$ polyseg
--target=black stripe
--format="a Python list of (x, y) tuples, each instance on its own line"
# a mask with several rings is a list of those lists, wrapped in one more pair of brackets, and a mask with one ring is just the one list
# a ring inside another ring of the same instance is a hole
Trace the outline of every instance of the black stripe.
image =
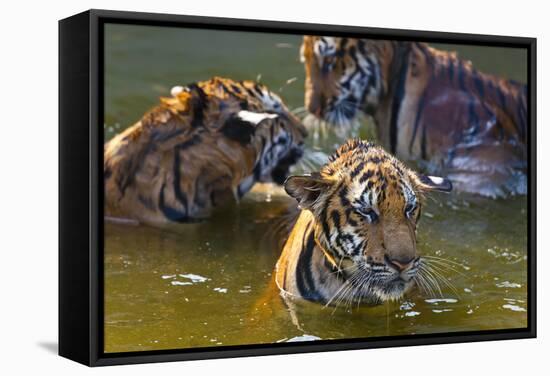
[(308, 300), (319, 301), (323, 300), (322, 296), (316, 291), (316, 287), (313, 278), (312, 271), (311, 271), (313, 251), (315, 246), (314, 236), (314, 232), (310, 230), (307, 240), (307, 244), (305, 241), (307, 230), (304, 234), (303, 247), (298, 260), (296, 268), (296, 280), (298, 291), (302, 297)]
[[(349, 55), (352, 59), (353, 60), (357, 70), (358, 70), (361, 76), (361, 77), (365, 77), (367, 75), (367, 71), (365, 71), (359, 62), (357, 50), (354, 45), (352, 46), (349, 51)], [(368, 69), (372, 68), (372, 60), (366, 55), (362, 55), (362, 57), (366, 60)]]
[(181, 184), (180, 186), (181, 181), (180, 170), (181, 165), (180, 154), (180, 148), (176, 147), (174, 151), (173, 181), (173, 185), (174, 193), (175, 197), (179, 203), (183, 206), (183, 211), (186, 217), (188, 209), (188, 202), (186, 194), (181, 190)]
[(201, 138), (200, 134), (194, 134), (191, 138), (177, 145), (176, 148), (181, 151), (182, 150), (184, 150), (194, 145), (196, 145), (201, 143)]
[(168, 131), (162, 131), (162, 128), (155, 128), (151, 133), (151, 137), (153, 141), (158, 142), (164, 142), (170, 139), (178, 136), (184, 133), (184, 129), (176, 129)]
[[(369, 69), (374, 70), (375, 70), (375, 72), (369, 76), (367, 87), (372, 87), (376, 88), (378, 85), (378, 80), (379, 78), (377, 73), (377, 69), (375, 65), (373, 64), (371, 64)], [(360, 103), (362, 103), (364, 102), (365, 92), (364, 94), (363, 92), (362, 97), (363, 102)]]
[(394, 99), (392, 103), (391, 116), (389, 135), (390, 141), (390, 150), (393, 155), (396, 151), (397, 139), (397, 131), (399, 110), (400, 110), (403, 99), (404, 99), (406, 78), (408, 69), (410, 50), (405, 53), (400, 70), (398, 74), (398, 82)]
[(482, 79), (477, 71), (474, 71), (473, 76), (474, 83), (476, 87), (476, 89), (480, 97), (483, 99), (485, 93), (484, 90), (483, 80)]
[(135, 180), (135, 176), (143, 164), (146, 157), (149, 153), (156, 151), (156, 144), (150, 142), (140, 149), (138, 153), (134, 158), (126, 158), (121, 164), (119, 170), (124, 172), (124, 174), (120, 173), (116, 175), (116, 181), (118, 188), (121, 193), (120, 200), (125, 195), (125, 191), (129, 186), (133, 184)]
[(344, 50), (349, 40), (347, 39), (349, 38), (342, 38), (341, 41), (340, 45), (340, 49)]
[(242, 145), (248, 145), (251, 141), (256, 129), (254, 125), (250, 122), (241, 119), (238, 115), (234, 114), (225, 121), (221, 130), (223, 135), (231, 140), (238, 142)]
[(373, 176), (374, 172), (373, 170), (369, 169), (363, 174), (359, 180), (360, 183), (364, 183), (366, 181), (371, 177)]
[(229, 94), (233, 94), (227, 87), (223, 82), (219, 82), (220, 85), (224, 92)]
[(465, 85), (465, 74), (463, 64), (459, 63), (458, 66), (458, 80), (460, 89), (464, 91), (466, 90)]
[(488, 117), (496, 119), (496, 115), (494, 111), (491, 108), (486, 101), (481, 101), (482, 106), (485, 111), (485, 112)]
[(360, 39), (358, 42), (358, 47), (359, 51), (362, 55), (366, 55), (365, 42), (364, 40)]
[(247, 110), (248, 108), (248, 102), (247, 100), (244, 100), (240, 101), (239, 105), (242, 110)]
[(497, 85), (496, 89), (500, 104), (500, 105), (503, 110), (506, 108), (507, 100), (506, 102), (506, 97), (502, 91), (502, 89)]
[(203, 126), (204, 116), (204, 111), (206, 110), (208, 103), (208, 98), (204, 91), (195, 83), (188, 85), (189, 90), (196, 93), (196, 95), (192, 97), (191, 101), (192, 117), (191, 126), (194, 128), (198, 127)]
[[(356, 70), (340, 85), (344, 88), (348, 90), (350, 89), (351, 82), (352, 82), (357, 74), (361, 74), (359, 70)], [(368, 92), (368, 83), (365, 88), (364, 93)]]
[(339, 194), (340, 200), (342, 207), (346, 208), (346, 207), (350, 206), (350, 202), (346, 196), (347, 196), (348, 190), (347, 186), (345, 186), (340, 190)]
[(360, 162), (352, 171), (350, 175), (352, 179), (353, 179), (359, 175), (363, 169), (364, 167), (364, 162)]
[(335, 227), (337, 232), (340, 233), (340, 213), (336, 210), (332, 210), (331, 213), (331, 218)]
[(346, 220), (351, 226), (356, 227), (358, 226), (358, 222), (353, 219), (350, 215), (353, 211), (352, 209), (348, 208), (346, 211)]
[(159, 198), (159, 208), (165, 217), (171, 221), (178, 222), (182, 223), (186, 221), (186, 214), (181, 212), (178, 210), (168, 206), (165, 204), (165, 200), (164, 193), (165, 185), (164, 183), (160, 191)]
[[(427, 124), (424, 124), (423, 128), (422, 126), (421, 143), (421, 158), (425, 160), (427, 159), (427, 134)], [(385, 196), (385, 191), (383, 193)]]
[(241, 93), (241, 89), (237, 86), (233, 84), (232, 83), (231, 87), (233, 90), (235, 92), (239, 94)]
[[(423, 93), (419, 101), (416, 112), (414, 125), (412, 137), (409, 144), (409, 153), (413, 154), (412, 153), (412, 150), (416, 136), (418, 128), (422, 114), (423, 108), (424, 110), (426, 94), (424, 93)], [(426, 124), (424, 124), (423, 131), (423, 135), (425, 132)]]
[(324, 235), (327, 241), (330, 241), (330, 229), (328, 223), (328, 219), (326, 214), (327, 212), (326, 208), (322, 213), (321, 218), (321, 223)]
[(452, 82), (454, 79), (454, 61), (451, 60), (449, 65), (448, 72), (449, 76), (449, 80), (450, 80), (452, 84)]
[(362, 251), (367, 247), (365, 247), (366, 243), (366, 240), (363, 240), (359, 242), (352, 252), (353, 252), (353, 255), (360, 255)]
[[(328, 225), (328, 208), (325, 206), (321, 212), (320, 217), (320, 219), (324, 235), (327, 241), (330, 241), (330, 229)], [(335, 194), (340, 191), (341, 188), (344, 183), (343, 179), (338, 185), (336, 188), (327, 199), (326, 202), (327, 205), (331, 202)]]
[(255, 83), (253, 88), (254, 90), (257, 94), (257, 96), (262, 97), (263, 97), (263, 93), (259, 84), (257, 83)]

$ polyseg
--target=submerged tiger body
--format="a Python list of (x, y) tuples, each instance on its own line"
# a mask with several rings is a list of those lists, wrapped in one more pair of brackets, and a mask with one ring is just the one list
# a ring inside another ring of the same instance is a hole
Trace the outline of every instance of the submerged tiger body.
[(326, 165), (317, 173), (300, 176), (290, 176), (285, 183), (286, 192), (297, 200), (302, 210), (284, 246), (276, 268), (276, 283), (284, 296), (337, 305), (343, 303), (370, 304), (397, 299), (412, 288), (421, 277), (423, 261), (418, 254), (416, 246), (416, 227), (420, 216), (425, 194), (435, 190), (448, 192), (453, 188), (447, 179), (417, 174), (379, 147), (359, 140), (351, 140), (341, 146)]
[(149, 223), (183, 222), (207, 217), (213, 208), (227, 201), (239, 200), (257, 182), (270, 182), (283, 183), (289, 168), (301, 156), (303, 142), (306, 132), (302, 125), (288, 110), (280, 98), (262, 85), (251, 81), (236, 81), (215, 77), (210, 80), (172, 89), (172, 97), (161, 98), (159, 105), (143, 116), (141, 120), (121, 133), (104, 145), (105, 216), (131, 219)]
[(526, 193), (527, 142), (527, 86), (479, 72), (470, 62), (459, 59), (455, 53), (437, 50), (423, 43), (360, 39), (305, 36), (301, 52), (306, 72), (306, 105), (310, 112), (336, 125), (346, 126), (362, 111), (373, 116), (381, 143), (392, 153), (401, 159), (427, 162), (425, 167), (431, 171), (445, 174), (452, 180), (457, 190), (495, 197)]

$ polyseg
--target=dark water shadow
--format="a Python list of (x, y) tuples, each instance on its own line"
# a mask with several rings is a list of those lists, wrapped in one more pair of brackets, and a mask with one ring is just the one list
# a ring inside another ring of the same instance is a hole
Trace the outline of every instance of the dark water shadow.
[(53, 354), (57, 355), (58, 353), (58, 343), (56, 342), (38, 342), (37, 345), (47, 351)]

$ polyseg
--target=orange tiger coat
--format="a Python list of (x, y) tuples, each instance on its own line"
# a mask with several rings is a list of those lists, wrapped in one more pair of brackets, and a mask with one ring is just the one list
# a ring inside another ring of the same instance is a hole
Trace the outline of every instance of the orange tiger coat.
[(260, 84), (249, 81), (237, 81), (215, 77), (210, 80), (189, 85), (173, 92), (174, 96), (169, 98), (161, 98), (160, 104), (144, 115), (142, 119), (104, 144), (105, 216), (127, 218), (149, 223), (183, 222), (207, 217), (213, 208), (228, 200), (238, 199), (250, 189), (255, 182), (284, 181), (289, 167), (301, 156), (303, 140), (307, 133), (302, 125), (288, 110), (279, 97)]

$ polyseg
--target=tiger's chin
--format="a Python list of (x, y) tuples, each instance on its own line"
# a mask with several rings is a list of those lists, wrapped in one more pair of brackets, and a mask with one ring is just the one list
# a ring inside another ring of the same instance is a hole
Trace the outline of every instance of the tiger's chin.
[(379, 290), (378, 294), (381, 300), (385, 302), (386, 301), (394, 301), (402, 299), (406, 293), (412, 289), (414, 285), (414, 281), (408, 281), (408, 282), (401, 280), (396, 281), (392, 282)]
[(414, 280), (405, 281), (400, 278), (381, 285), (377, 285), (370, 287), (359, 297), (355, 299), (364, 304), (371, 305), (375, 305), (382, 304), (389, 301), (397, 301), (402, 299), (408, 291), (409, 292), (414, 286)]
[(351, 109), (347, 108), (343, 109), (339, 106), (338, 106), (327, 112), (323, 115), (323, 120), (332, 125), (337, 136), (342, 137), (346, 137), (350, 132), (356, 122), (358, 115), (358, 109), (355, 108)]

